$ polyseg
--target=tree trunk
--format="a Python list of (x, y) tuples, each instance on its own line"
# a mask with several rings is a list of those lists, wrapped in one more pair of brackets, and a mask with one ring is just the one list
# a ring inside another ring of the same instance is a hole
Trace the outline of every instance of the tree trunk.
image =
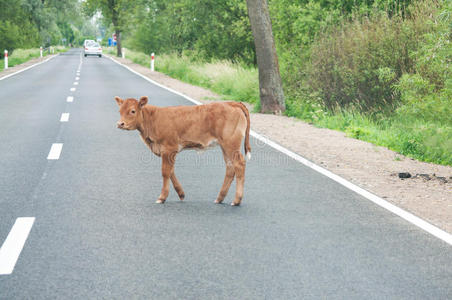
[(267, 0), (247, 0), (248, 13), (254, 38), (259, 76), (259, 82), (261, 106), (261, 112), (268, 113), (275, 113), (279, 114), (285, 110), (284, 93), (283, 93), (281, 77), (279, 71), (279, 66), (274, 41), (269, 13)]
[(120, 31), (121, 30), (117, 29), (115, 31), (116, 36), (117, 48), (117, 55), (118, 57), (122, 57), (121, 39), (120, 35)]
[(119, 19), (118, 12), (114, 9), (116, 9), (114, 3), (110, 3), (112, 4), (109, 4), (111, 11), (112, 19), (112, 23), (115, 30), (117, 47), (117, 55), (118, 57), (122, 57), (121, 39), (120, 35), (121, 31), (118, 22), (119, 24), (118, 19)]

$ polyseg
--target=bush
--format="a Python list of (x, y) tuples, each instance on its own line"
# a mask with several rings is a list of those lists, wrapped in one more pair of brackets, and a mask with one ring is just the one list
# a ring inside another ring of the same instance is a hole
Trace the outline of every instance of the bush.
[(377, 144), (411, 157), (424, 161), (452, 165), (452, 16), (452, 2), (423, 1), (407, 8), (403, 17), (399, 14), (374, 14), (370, 16), (354, 17), (352, 22), (346, 22), (337, 28), (328, 30), (315, 39), (310, 50), (310, 59), (291, 57), (295, 63), (287, 67), (296, 71), (284, 75), (287, 110), (287, 114), (307, 120), (318, 126), (344, 131), (348, 136)]
[(396, 111), (399, 116), (408, 116), (428, 122), (439, 123), (445, 125), (452, 125), (452, 80), (448, 79), (444, 84), (445, 84), (444, 88), (439, 91), (435, 91), (435, 86), (417, 74), (412, 75), (406, 74), (401, 79), (397, 87), (401, 92), (403, 104)]
[(1, 36), (0, 43), (0, 58), (3, 58), (4, 54), (4, 49), (7, 49), (11, 54), (15, 48), (16, 48), (18, 43), (17, 38), (19, 35), (19, 28), (18, 26), (7, 21), (0, 21), (0, 38)]
[(313, 43), (311, 51), (311, 61), (307, 71), (308, 83), (311, 89), (321, 94), (323, 104), (330, 109), (353, 107), (363, 111), (373, 112), (383, 109), (391, 109), (397, 105), (400, 97), (394, 85), (404, 73), (413, 73), (415, 64), (415, 57), (411, 54), (419, 49), (424, 35), (432, 30), (432, 11), (436, 8), (424, 6), (416, 6), (410, 11), (410, 15), (406, 19), (399, 15), (389, 17), (387, 13), (377, 11), (369, 16), (356, 16), (353, 21), (325, 32)]

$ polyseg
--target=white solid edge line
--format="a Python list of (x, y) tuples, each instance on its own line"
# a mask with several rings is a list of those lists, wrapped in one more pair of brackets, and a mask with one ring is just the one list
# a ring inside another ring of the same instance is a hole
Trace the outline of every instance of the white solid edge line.
[(72, 84), (77, 85), (79, 84), (79, 83), (77, 81)]
[(360, 195), (395, 214), (429, 233), (451, 245), (452, 245), (452, 235), (427, 222), (420, 218), (406, 211), (371, 193), (345, 179), (324, 168), (319, 166), (299, 155), (270, 140), (251, 130), (250, 134), (257, 139), (303, 164), (320, 173), (337, 182)]
[(60, 156), (62, 150), (63, 144), (61, 143), (54, 143), (52, 145), (47, 158), (49, 160), (58, 160)]
[(67, 113), (62, 113), (60, 120), (60, 122), (68, 122), (69, 118), (69, 115), (71, 114)]
[(73, 102), (74, 97), (72, 96), (68, 96), (67, 98), (67, 102)]
[[(452, 235), (445, 231), (408, 212), (371, 193), (343, 178), (317, 165), (298, 154), (297, 154), (274, 142), (269, 139), (264, 137), (252, 130), (249, 131), (251, 135), (275, 149), (285, 154), (303, 164), (346, 187), (369, 200), (395, 214), (416, 226), (449, 244), (452, 245)], [(116, 63), (124, 67), (133, 73), (152, 83), (184, 98), (198, 105), (202, 104), (201, 102), (197, 101), (182, 93), (176, 91), (161, 84), (156, 82), (149, 78), (135, 71), (129, 67), (115, 60), (110, 55), (106, 56)]]
[(69, 89), (71, 90), (69, 91), (73, 91), (72, 92), (76, 90), (77, 89), (73, 87)]
[(27, 239), (36, 218), (32, 217), (23, 217), (21, 218), (17, 218), (12, 228), (2, 246), (0, 249), (0, 275), (8, 275), (12, 273), (18, 259)]
[(60, 55), (60, 53), (59, 53), (55, 55), (46, 59), (46, 60), (39, 62), (30, 66), (16, 72), (12, 73), (0, 78), (0, 80), (2, 80), (10, 77), (25, 71), (32, 68), (36, 66), (44, 63)]

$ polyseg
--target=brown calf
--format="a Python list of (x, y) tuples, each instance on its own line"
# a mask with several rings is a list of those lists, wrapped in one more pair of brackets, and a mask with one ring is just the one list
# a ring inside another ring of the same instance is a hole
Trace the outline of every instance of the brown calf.
[(243, 137), (245, 137), (244, 149), (247, 159), (251, 157), (249, 139), (250, 123), (249, 112), (243, 103), (231, 102), (215, 103), (196, 106), (184, 106), (162, 107), (147, 105), (148, 97), (141, 97), (139, 101), (130, 98), (125, 100), (115, 96), (116, 101), (120, 108), (120, 120), (117, 124), (118, 128), (126, 130), (138, 130), (143, 141), (155, 155), (162, 157), (162, 165), (163, 187), (156, 203), (164, 203), (168, 196), (170, 179), (181, 200), (185, 197), (183, 189), (176, 177), (174, 170), (174, 166), (176, 154), (185, 149), (203, 150), (219, 144), (221, 147), (226, 165), (226, 173), (224, 182), (215, 203), (222, 203), (235, 176), (237, 181), (235, 198), (231, 205), (240, 205), (243, 195), (245, 171), (245, 160), (240, 151), (240, 147)]

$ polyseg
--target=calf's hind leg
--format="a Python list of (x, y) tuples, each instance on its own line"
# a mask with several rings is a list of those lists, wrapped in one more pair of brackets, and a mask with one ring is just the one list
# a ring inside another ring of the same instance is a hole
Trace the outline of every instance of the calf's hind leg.
[(183, 189), (175, 174), (174, 169), (170, 177), (170, 178), (172, 182), (173, 186), (177, 193), (181, 201), (184, 200), (185, 196)]
[(234, 177), (236, 177), (236, 193), (235, 198), (231, 205), (236, 206), (240, 205), (241, 201), (243, 197), (244, 181), (245, 169), (245, 161), (243, 156), (240, 151), (240, 143), (235, 147), (229, 147), (235, 149), (231, 151), (226, 148), (222, 148), (226, 165), (226, 173), (223, 185), (221, 189), (217, 199), (214, 203), (222, 203), (229, 189)]
[(245, 176), (245, 169), (246, 163), (244, 158), (240, 151), (238, 151), (234, 153), (233, 158), (233, 165), (236, 177), (236, 193), (234, 201), (230, 204), (233, 206), (237, 206), (240, 205), (243, 197), (244, 184)]

